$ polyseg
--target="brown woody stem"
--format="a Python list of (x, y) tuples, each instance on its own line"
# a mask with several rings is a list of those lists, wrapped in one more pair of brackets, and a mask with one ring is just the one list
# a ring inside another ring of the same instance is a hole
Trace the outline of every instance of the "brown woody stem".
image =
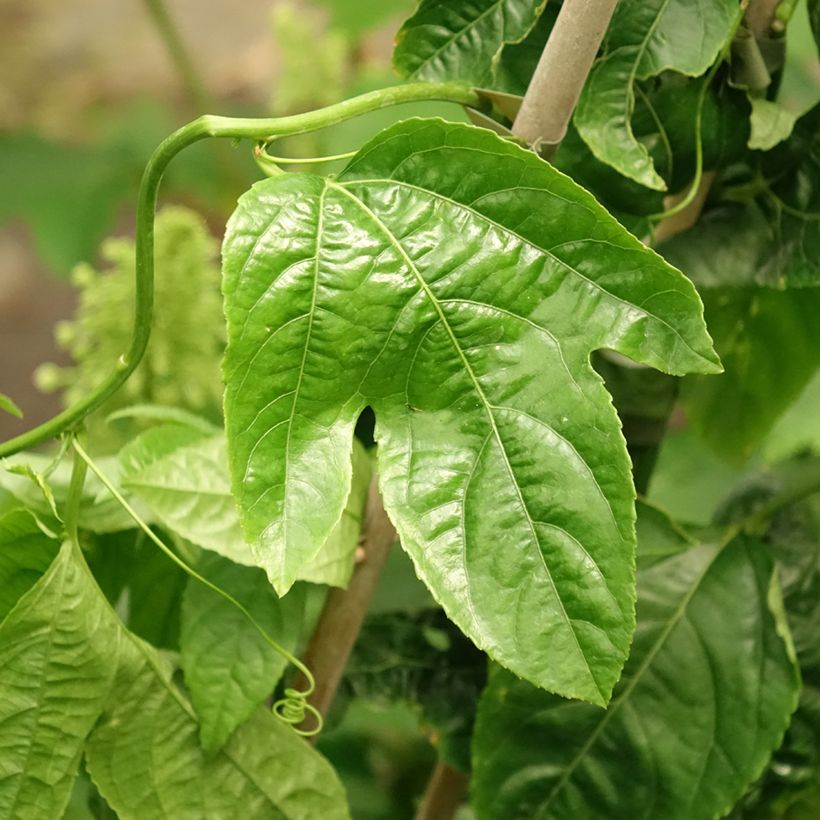
[[(349, 656), (358, 635), (390, 548), (396, 540), (396, 532), (384, 509), (375, 475), (368, 492), (362, 539), (364, 556), (355, 568), (347, 589), (332, 588), (329, 592), (303, 659), (304, 664), (312, 671), (317, 685), (308, 700), (322, 715), (326, 717), (342, 677)], [(298, 689), (305, 681), (298, 681), (294, 683)]]
[(450, 820), (454, 815), (466, 797), (469, 777), (443, 761), (439, 761), (434, 768), (419, 807), (415, 816), (415, 820)]

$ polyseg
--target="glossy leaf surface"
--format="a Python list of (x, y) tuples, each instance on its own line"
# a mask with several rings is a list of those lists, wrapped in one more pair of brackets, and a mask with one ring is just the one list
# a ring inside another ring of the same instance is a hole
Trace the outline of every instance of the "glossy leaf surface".
[(631, 120), (635, 104), (635, 83), (671, 71), (691, 76), (703, 74), (714, 62), (733, 29), (739, 10), (736, 0), (713, 0), (703, 3), (692, 0), (621, 0), (616, 9), (604, 42), (604, 53), (593, 66), (575, 112), (574, 121), (580, 134), (597, 158), (648, 188), (664, 190), (666, 185), (655, 169), (646, 147), (637, 140), (632, 130)]
[(334, 773), (324, 759), (290, 729), (266, 711), (260, 711), (235, 733), (227, 745), (213, 757), (207, 757), (198, 743), (198, 727), (192, 706), (172, 678), (174, 667), (153, 648), (130, 636), (123, 648), (122, 661), (105, 711), (86, 746), (86, 765), (95, 784), (121, 820), (199, 820), (204, 817), (232, 817), (239, 813), (249, 820), (313, 820), (318, 817), (339, 820), (348, 817), (343, 790)]
[(335, 182), (306, 174), (267, 179), (243, 197), (228, 227), (224, 249), (224, 285), (229, 341), (225, 362), (227, 427), (233, 484), (248, 539), (278, 592), (287, 590), (339, 520), (348, 492), (352, 427), (365, 405), (376, 410), (380, 483), (387, 508), (420, 575), (460, 628), (501, 663), (543, 687), (605, 703), (629, 645), (633, 615), (633, 497), (628, 460), (609, 397), (589, 363), (590, 351), (604, 346), (671, 373), (719, 371), (692, 284), (625, 231), (582, 189), (534, 155), (481, 129), (434, 120), (410, 120), (386, 130), (364, 148)]
[(639, 571), (638, 623), (634, 646), (622, 678), (606, 711), (547, 695), (500, 669), (493, 676), (480, 704), (474, 739), (473, 802), (479, 819), (527, 820), (662, 817), (666, 820), (706, 820), (723, 815), (762, 772), (773, 750), (778, 746), (798, 700), (799, 676), (792, 653), (782, 637), (787, 631), (782, 605), (772, 587), (773, 567), (762, 544), (739, 537), (722, 549), (707, 544), (689, 549)]
[(0, 626), (0, 816), (22, 820), (60, 817), (69, 797), (85, 740), (100, 714), (117, 667), (119, 648), (119, 632), (113, 614), (85, 568), (74, 554), (77, 548), (66, 542), (46, 573), (19, 601)]
[[(181, 626), (181, 660), (186, 682), (201, 725), (200, 738), (205, 752), (212, 752), (221, 747), (231, 734), (273, 691), (287, 664), (286, 659), (274, 652), (251, 623), (236, 607), (194, 579), (189, 579), (183, 600)], [(281, 600), (276, 596), (263, 572), (256, 568), (242, 567), (216, 555), (208, 555), (196, 566), (199, 572), (242, 603), (270, 636), (288, 650), (294, 651), (299, 635), (304, 607), (303, 588), (295, 587)]]
[(518, 42), (524, 38), (535, 23), (547, 0), (426, 0), (422, 0), (413, 16), (406, 21), (397, 35), (393, 61), (397, 70), (408, 79), (435, 81), (460, 81), (477, 87), (492, 86), (493, 69), (505, 44)]

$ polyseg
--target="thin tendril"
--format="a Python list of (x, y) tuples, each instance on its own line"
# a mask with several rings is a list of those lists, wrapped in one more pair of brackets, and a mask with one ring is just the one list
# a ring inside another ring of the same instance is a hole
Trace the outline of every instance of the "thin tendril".
[(57, 436), (75, 426), (121, 387), (140, 363), (150, 338), (154, 293), (154, 215), (160, 182), (168, 165), (179, 152), (198, 141), (212, 137), (236, 139), (248, 138), (269, 142), (276, 138), (319, 130), (375, 110), (403, 103), (438, 99), (479, 108), (484, 104), (475, 91), (461, 84), (419, 82), (373, 91), (315, 111), (278, 118), (234, 118), (204, 115), (182, 127), (165, 139), (152, 154), (143, 174), (138, 197), (135, 248), (135, 309), (130, 348), (121, 355), (113, 369), (96, 388), (53, 417), (22, 434), (0, 443), (0, 457), (8, 456)]
[(648, 216), (649, 222), (659, 222), (669, 218), (679, 213), (685, 209), (693, 202), (699, 191), (703, 173), (702, 114), (706, 95), (717, 66), (720, 62), (716, 62), (706, 77), (699, 94), (695, 120), (695, 172), (690, 186), (685, 196), (673, 206), (666, 210)]
[(258, 162), (276, 164), (274, 165), (287, 164), (319, 164), (348, 159), (356, 155), (357, 151), (351, 151), (338, 154), (316, 157), (288, 157), (271, 155), (267, 150), (269, 143), (259, 143), (254, 150), (254, 156)]
[[(303, 691), (288, 686), (284, 691), (284, 697), (273, 704), (271, 710), (276, 717), (293, 728), (296, 733), (306, 737), (318, 734), (323, 726), (323, 719), (320, 713), (307, 699), (315, 691), (315, 680), (309, 669), (298, 659), (273, 639), (256, 620), (246, 607), (230, 594), (203, 576), (185, 562), (155, 534), (117, 489), (101, 471), (77, 440), (73, 438), (72, 443), (75, 453), (83, 463), (83, 472), (87, 466), (150, 540), (171, 560), (187, 574), (229, 602), (242, 613), (271, 648), (284, 658), (304, 676), (307, 686)], [(297, 728), (309, 715), (313, 716), (315, 725), (308, 730)], [(78, 461), (75, 457), (75, 470)]]

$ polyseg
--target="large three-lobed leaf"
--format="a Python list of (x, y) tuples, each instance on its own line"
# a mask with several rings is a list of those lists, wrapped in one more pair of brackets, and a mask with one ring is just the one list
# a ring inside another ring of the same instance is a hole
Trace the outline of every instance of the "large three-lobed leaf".
[(627, 652), (634, 622), (634, 499), (629, 462), (611, 400), (589, 362), (590, 352), (604, 346), (671, 373), (714, 372), (720, 368), (704, 326), (700, 301), (688, 280), (624, 230), (589, 194), (533, 154), (482, 129), (435, 120), (410, 120), (388, 129), (364, 147), (335, 181), (304, 173), (262, 181), (243, 197), (229, 225), (224, 246), (224, 284), (229, 341), (225, 362), (227, 424), (232, 475), (246, 533), (277, 591), (286, 592), (304, 563), (313, 558), (341, 513), (349, 487), (351, 439), (356, 418), (367, 404), (376, 410), (380, 483), (386, 507), (419, 574), (456, 623), (499, 662), (542, 687), (602, 704), (607, 701)]

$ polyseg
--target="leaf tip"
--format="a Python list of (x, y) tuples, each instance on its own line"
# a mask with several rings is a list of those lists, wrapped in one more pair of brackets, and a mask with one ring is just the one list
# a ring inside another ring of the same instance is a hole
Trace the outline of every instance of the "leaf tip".
[(13, 416), (19, 419), (23, 419), (23, 413), (19, 406), (8, 396), (6, 394), (0, 393), (0, 409)]

